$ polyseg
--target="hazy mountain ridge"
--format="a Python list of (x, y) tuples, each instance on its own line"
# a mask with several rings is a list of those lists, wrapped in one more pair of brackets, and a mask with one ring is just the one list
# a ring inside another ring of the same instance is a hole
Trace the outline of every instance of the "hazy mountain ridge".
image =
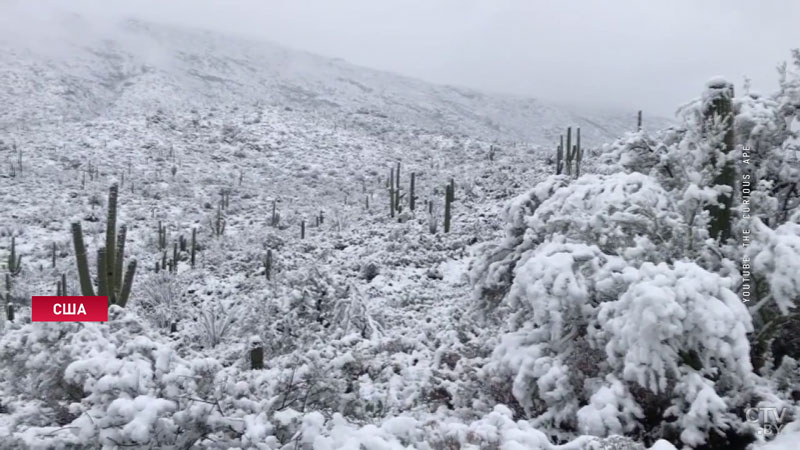
[[(604, 113), (579, 113), (533, 99), (487, 94), (472, 90), (432, 84), (406, 77), (356, 66), (337, 59), (326, 58), (269, 44), (210, 33), (130, 21), (106, 35), (80, 34), (42, 46), (34, 42), (0, 49), (0, 83), (8, 87), (0, 96), (6, 107), (0, 115), (0, 123), (3, 127), (65, 119), (83, 119), (100, 116), (118, 117), (158, 108), (176, 109), (237, 104), (243, 106), (263, 104), (285, 107), (346, 121), (348, 117), (370, 115), (379, 120), (440, 132), (461, 134), (487, 139), (522, 141), (551, 146), (567, 125), (581, 126), (585, 142), (597, 145), (632, 129), (635, 119), (634, 114)], [(669, 124), (668, 119), (648, 118), (650, 128), (659, 128)]]

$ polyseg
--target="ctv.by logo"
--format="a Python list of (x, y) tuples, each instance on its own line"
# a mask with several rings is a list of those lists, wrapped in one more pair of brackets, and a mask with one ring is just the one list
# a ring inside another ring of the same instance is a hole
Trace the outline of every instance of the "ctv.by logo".
[(785, 420), (789, 419), (788, 408), (762, 407), (752, 407), (745, 409), (745, 418), (747, 423), (757, 424), (758, 434), (768, 437), (776, 435), (782, 431), (786, 424)]

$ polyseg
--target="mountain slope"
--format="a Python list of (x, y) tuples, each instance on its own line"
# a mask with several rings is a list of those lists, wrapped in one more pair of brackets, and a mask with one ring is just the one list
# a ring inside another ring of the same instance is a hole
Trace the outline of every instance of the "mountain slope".
[[(45, 122), (61, 119), (71, 120), (102, 116), (116, 117), (152, 111), (158, 108), (176, 110), (219, 105), (273, 105), (302, 111), (316, 116), (333, 117), (343, 123), (370, 119), (391, 128), (395, 123), (431, 131), (466, 135), (489, 140), (519, 141), (551, 147), (566, 126), (580, 126), (586, 144), (600, 144), (630, 130), (635, 122), (634, 114), (606, 113), (580, 113), (536, 100), (503, 95), (491, 95), (467, 89), (436, 85), (389, 73), (364, 68), (262, 42), (254, 42), (222, 35), (130, 21), (102, 34), (83, 31), (92, 27), (78, 19), (62, 23), (66, 38), (2, 46), (0, 52), (0, 84), (9, 87), (0, 94), (0, 100), (6, 106), (0, 114), (0, 127)], [(648, 125), (657, 129), (669, 123), (663, 119), (648, 119)]]

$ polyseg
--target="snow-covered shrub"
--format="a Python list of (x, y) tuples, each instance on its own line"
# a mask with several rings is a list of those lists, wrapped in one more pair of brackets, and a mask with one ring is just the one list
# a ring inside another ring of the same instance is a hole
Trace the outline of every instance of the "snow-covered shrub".
[(341, 329), (344, 334), (349, 334), (352, 332), (358, 332), (362, 337), (367, 338), (371, 336), (381, 334), (383, 326), (373, 317), (373, 312), (369, 308), (367, 300), (355, 284), (350, 284), (348, 291), (348, 297), (337, 299), (335, 303), (332, 323), (334, 323)]
[[(683, 432), (680, 439), (691, 446), (702, 443), (707, 435), (741, 422), (739, 408), (755, 397), (747, 334), (752, 328), (746, 309), (731, 288), (731, 283), (691, 263), (678, 261), (673, 265), (645, 262), (636, 270), (619, 257), (605, 255), (596, 247), (568, 243), (558, 235), (533, 251), (518, 267), (505, 305), (511, 312), (506, 324), (506, 333), (485, 370), (485, 378), (510, 377), (514, 397), (536, 424), (565, 439), (569, 431), (599, 435), (639, 433), (657, 437), (662, 430), (662, 417), (674, 416)], [(710, 412), (710, 416), (696, 414), (697, 409)]]
[(18, 445), (36, 448), (59, 447), (71, 445), (181, 446), (198, 440), (206, 431), (196, 425), (215, 413), (209, 409), (192, 415), (189, 399), (204, 395), (202, 385), (211, 381), (202, 377), (196, 367), (177, 356), (173, 349), (148, 337), (146, 330), (132, 314), (114, 306), (109, 312), (112, 319), (108, 324), (32, 323), (8, 333), (0, 343), (0, 357), (3, 361), (4, 391), (13, 395), (12, 410), (24, 407), (22, 402), (39, 403), (36, 399), (43, 399), (38, 417), (47, 417), (51, 411), (68, 410), (60, 427), (52, 426), (53, 421), (37, 419), (36, 414), (15, 413)]
[(180, 302), (183, 291), (183, 287), (179, 276), (163, 270), (144, 279), (139, 285), (139, 295), (135, 299), (132, 306), (144, 317), (159, 328), (167, 328), (179, 318), (179, 311), (183, 308)]
[(651, 178), (642, 174), (632, 173), (605, 176), (589, 175), (582, 177), (568, 186), (557, 190), (526, 219), (527, 232), (540, 238), (558, 233), (572, 239), (595, 243), (607, 254), (622, 255), (629, 249), (642, 248), (644, 237), (656, 254), (644, 255), (644, 259), (671, 259), (680, 254), (686, 248), (682, 241), (684, 236), (679, 215), (674, 202), (663, 188)]
[(664, 413), (664, 417), (676, 417), (676, 422), (668, 425), (677, 429), (683, 442), (690, 445), (703, 444), (713, 429), (725, 430), (740, 423), (741, 417), (739, 410), (753, 396), (752, 373), (747, 335), (752, 329), (749, 313), (733, 290), (731, 280), (722, 279), (692, 263), (676, 262), (673, 268), (665, 264), (643, 264), (625, 292), (617, 300), (602, 304), (598, 313), (599, 331), (592, 337), (600, 344), (604, 344), (608, 363), (615, 376), (647, 390), (648, 395), (667, 394), (671, 405)]
[(218, 345), (231, 331), (235, 321), (241, 314), (242, 308), (237, 306), (227, 307), (219, 302), (212, 301), (208, 301), (196, 310), (197, 318), (196, 324), (205, 340), (205, 344), (212, 348)]
[(650, 177), (637, 173), (618, 173), (610, 175), (585, 175), (569, 185), (565, 176), (552, 176), (527, 193), (511, 201), (505, 211), (506, 237), (496, 243), (486, 244), (480, 248), (471, 271), (472, 282), (477, 286), (476, 294), (481, 301), (494, 304), (508, 292), (515, 268), (519, 266), (524, 254), (534, 249), (551, 235), (559, 234), (570, 240), (594, 243), (606, 254), (624, 256), (641, 261), (673, 260), (687, 248), (686, 232), (676, 203), (664, 189)]
[(488, 386), (506, 381), (515, 401), (533, 422), (558, 439), (567, 440), (580, 433), (597, 435), (636, 434), (651, 442), (662, 435), (694, 447), (711, 441), (721, 432), (731, 439), (750, 433), (742, 421), (741, 410), (759, 398), (759, 382), (750, 363), (748, 333), (753, 330), (749, 313), (735, 292), (737, 279), (724, 278), (685, 258), (692, 246), (703, 243), (689, 236), (681, 191), (662, 188), (659, 176), (632, 171), (603, 175), (586, 175), (568, 184), (559, 184), (555, 176), (510, 203), (506, 216), (506, 238), (482, 248), (472, 268), (479, 310), (487, 315), (486, 293), (496, 293), (488, 313), (503, 321), (501, 341), (481, 373)]
[(627, 134), (613, 143), (604, 145), (597, 162), (597, 172), (607, 174), (623, 172), (635, 172), (650, 175), (654, 169), (668, 173), (670, 168), (663, 164), (667, 149), (664, 143), (650, 136), (644, 131)]
[(471, 283), (477, 287), (476, 296), (486, 309), (496, 306), (507, 292), (510, 287), (513, 277), (513, 270), (523, 253), (535, 247), (539, 241), (537, 237), (526, 233), (527, 227), (525, 220), (545, 201), (553, 195), (555, 191), (568, 184), (568, 176), (549, 176), (532, 190), (515, 198), (506, 205), (502, 215), (504, 223), (504, 237), (498, 241), (485, 243), (478, 247), (476, 251), (476, 257), (471, 264), (470, 271)]

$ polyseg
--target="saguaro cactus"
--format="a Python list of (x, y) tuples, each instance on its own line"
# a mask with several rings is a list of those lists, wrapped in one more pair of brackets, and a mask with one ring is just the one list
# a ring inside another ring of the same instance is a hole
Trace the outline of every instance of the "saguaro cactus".
[(575, 158), (576, 162), (575, 167), (575, 172), (576, 178), (580, 177), (580, 167), (582, 160), (583, 151), (581, 145), (581, 140), (580, 129), (579, 126), (576, 130), (576, 141)]
[(0, 295), (0, 299), (5, 299), (6, 302), (10, 302), (11, 300), (12, 281), (9, 273), (6, 273), (4, 278), (5, 280), (5, 288), (6, 294), (4, 298), (2, 295)]
[(399, 162), (397, 162), (396, 167), (395, 179), (396, 185), (396, 189), (399, 190), (400, 186), (400, 169), (401, 163)]
[(279, 218), (276, 209), (276, 202), (274, 199), (272, 202), (272, 209), (271, 220), (270, 222), (272, 227), (277, 227), (279, 222)]
[(271, 280), (272, 260), (272, 250), (268, 248), (264, 263), (265, 271), (265, 276), (267, 280)]
[(61, 276), (59, 280), (57, 280), (57, 291), (56, 295), (59, 296), (67, 296), (66, 274), (61, 274)]
[(571, 141), (571, 134), (572, 130), (569, 126), (567, 129), (566, 145), (565, 150), (567, 155), (566, 162), (567, 162), (566, 167), (566, 175), (572, 175), (572, 162), (574, 158), (573, 147)]
[(173, 253), (172, 264), (171, 268), (173, 273), (177, 273), (178, 259), (178, 243), (173, 243)]
[(637, 131), (641, 131), (642, 127), (642, 112), (643, 111), (639, 110), (637, 116)]
[(80, 222), (72, 223), (72, 234), (77, 266), (79, 277), (79, 282), (81, 289), (81, 294), (84, 296), (94, 296), (94, 290), (89, 269), (85, 246)]
[(219, 237), (224, 233), (226, 222), (225, 218), (222, 211), (223, 205), (222, 200), (218, 205), (215, 219), (212, 223), (212, 228), (214, 232), (215, 236)]
[(195, 267), (196, 251), (196, 228), (192, 228), (191, 250), (191, 267), (193, 268)]
[(167, 244), (166, 234), (166, 227), (163, 226), (161, 221), (159, 221), (158, 224), (158, 248), (159, 250), (163, 250), (165, 249)]
[(410, 189), (409, 206), (411, 211), (415, 210), (415, 199), (416, 201), (415, 192), (415, 174), (413, 171), (410, 176)]
[(252, 346), (250, 352), (251, 370), (260, 370), (264, 368), (264, 350), (259, 339), (252, 341)]
[[(717, 167), (717, 149), (727, 156), (734, 148), (734, 116), (732, 104), (734, 89), (732, 84), (724, 80), (713, 80), (708, 84), (704, 97), (706, 108), (704, 112), (706, 136), (716, 135), (720, 131), (724, 131), (722, 141), (714, 143), (707, 163), (711, 167)], [(718, 196), (716, 205), (709, 205), (705, 208), (710, 213), (709, 232), (714, 239), (726, 240), (731, 237), (731, 216), (732, 194), (735, 190), (736, 170), (733, 161), (727, 160), (719, 172), (715, 177), (713, 183), (730, 187), (730, 194), (725, 193)]]
[(564, 156), (563, 149), (562, 145), (558, 145), (556, 151), (556, 174), (559, 175), (562, 173), (563, 169), (563, 158)]
[(13, 276), (18, 275), (21, 271), (22, 267), (21, 263), (22, 257), (21, 255), (17, 256), (16, 251), (15, 241), (15, 237), (12, 236), (11, 241), (10, 253), (7, 259), (7, 269), (9, 273)]
[(390, 217), (395, 217), (395, 186), (394, 175), (395, 173), (393, 167), (391, 170), (390, 168), (389, 189), (390, 211)]
[(453, 192), (454, 187), (452, 183), (446, 186), (445, 204), (444, 219), (444, 232), (447, 233), (450, 231), (451, 220), (452, 208), (452, 202), (454, 197)]
[(576, 128), (576, 143), (572, 145), (572, 127), (568, 127), (567, 130), (566, 144), (564, 141), (564, 136), (560, 135), (560, 143), (556, 150), (556, 174), (559, 175), (564, 172), (568, 175), (580, 176), (580, 165), (582, 161), (583, 151), (581, 146), (580, 127)]
[[(126, 228), (123, 224), (118, 237), (116, 229), (117, 200), (118, 188), (116, 184), (110, 187), (108, 206), (108, 220), (106, 230), (106, 246), (98, 249), (97, 265), (98, 277), (98, 296), (108, 296), (110, 304), (115, 304), (124, 307), (128, 301), (137, 264), (135, 258), (130, 261), (123, 276), (123, 267), (126, 232)], [(82, 230), (80, 222), (71, 224), (82, 295), (94, 296), (94, 291), (88, 266)]]

